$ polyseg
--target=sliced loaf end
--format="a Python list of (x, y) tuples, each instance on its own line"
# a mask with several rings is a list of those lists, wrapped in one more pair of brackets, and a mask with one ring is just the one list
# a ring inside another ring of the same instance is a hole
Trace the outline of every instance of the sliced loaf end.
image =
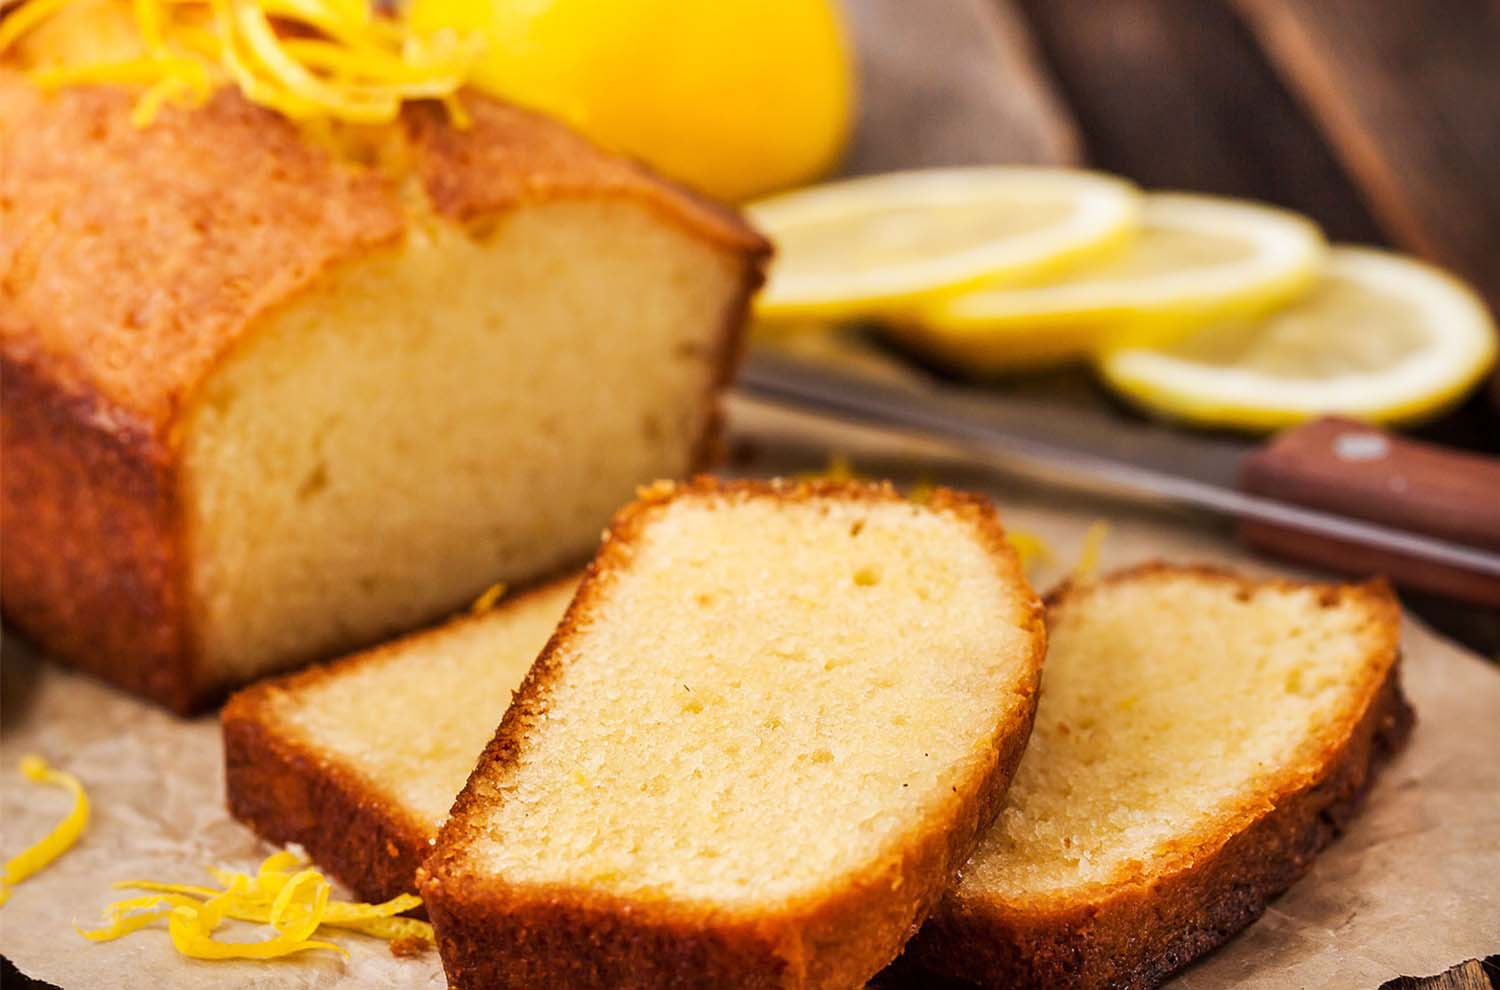
[(1385, 584), (1329, 585), (1243, 578), (1217, 569), (1155, 564), (1124, 571), (1092, 584), (1065, 587), (1049, 598), (1049, 658), (1035, 730), (1002, 813), (955, 886), (904, 956), (902, 965), (998, 988), (1148, 988), (1229, 938), (1307, 870), (1315, 853), (1338, 833), (1370, 782), (1376, 758), (1403, 739), (1412, 717), (1398, 684), (1399, 607)]
[(269, 841), (301, 843), (316, 863), (364, 898), (377, 901), (415, 890), (415, 872), (502, 713), (560, 619), (578, 584), (571, 576), (503, 600), (492, 609), (305, 672), (258, 684), (233, 696), (222, 712), (228, 806), (233, 814)]

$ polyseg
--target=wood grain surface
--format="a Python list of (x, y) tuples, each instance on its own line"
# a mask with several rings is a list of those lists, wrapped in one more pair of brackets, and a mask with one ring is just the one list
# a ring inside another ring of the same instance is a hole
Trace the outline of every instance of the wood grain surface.
[(1082, 128), (1089, 162), (1127, 176), (1150, 188), (1183, 189), (1258, 199), (1298, 210), (1316, 219), (1333, 239), (1380, 244), (1384, 235), (1318, 133), (1282, 86), (1241, 22), (1227, 6), (1211, 0), (1026, 0), (1022, 6)]
[(1490, 0), (1234, 0), (1289, 83), (1299, 93), (1362, 188), (1394, 241), (1452, 269), (1475, 283), (1493, 306), (1500, 306), (1500, 66), (1500, 5)]
[(1500, 955), (1491, 955), (1482, 960), (1472, 959), (1460, 964), (1441, 974), (1426, 978), (1402, 976), (1382, 984), (1379, 990), (1495, 990), (1500, 987)]

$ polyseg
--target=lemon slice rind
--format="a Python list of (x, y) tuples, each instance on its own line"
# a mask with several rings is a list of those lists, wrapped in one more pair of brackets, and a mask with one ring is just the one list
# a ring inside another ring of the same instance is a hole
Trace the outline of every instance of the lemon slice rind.
[(1067, 279), (1049, 284), (1002, 287), (985, 286), (935, 299), (902, 322), (898, 334), (942, 360), (972, 373), (993, 373), (1074, 358), (1102, 347), (1162, 342), (1218, 320), (1252, 317), (1296, 298), (1314, 283), (1328, 247), (1318, 226), (1299, 214), (1254, 203), (1186, 193), (1152, 193), (1145, 196), (1142, 223), (1177, 231), (1240, 241), (1251, 253), (1216, 267), (1202, 266), (1151, 275)]
[(1151, 193), (1146, 196), (1142, 220), (1193, 233), (1241, 239), (1253, 252), (1250, 257), (1216, 268), (1198, 268), (1142, 278), (1118, 278), (977, 291), (945, 297), (924, 310), (936, 324), (980, 329), (1018, 324), (1029, 325), (1037, 320), (1118, 319), (1123, 316), (1227, 306), (1281, 292), (1282, 286), (1303, 287), (1314, 279), (1327, 247), (1317, 226), (1302, 215), (1258, 204), (1184, 193)]
[(775, 239), (781, 230), (849, 222), (879, 206), (965, 206), (1007, 201), (1023, 202), (1041, 197), (1065, 198), (1071, 209), (1058, 221), (1036, 230), (1009, 234), (925, 257), (835, 272), (801, 272), (774, 264), (769, 281), (757, 302), (758, 315), (771, 321), (790, 317), (855, 318), (903, 309), (940, 295), (992, 280), (1021, 281), (1043, 277), (1114, 249), (1126, 241), (1138, 220), (1140, 195), (1133, 185), (1119, 178), (1085, 171), (1017, 166), (978, 166), (928, 169), (860, 177), (769, 197), (747, 207), (753, 222)]
[(1202, 364), (1174, 354), (1167, 349), (1133, 346), (1112, 349), (1100, 355), (1096, 365), (1104, 381), (1131, 401), (1167, 417), (1201, 425), (1263, 431), (1294, 425), (1322, 414), (1338, 413), (1374, 422), (1400, 424), (1435, 415), (1463, 396), (1495, 363), (1497, 352), (1496, 328), (1484, 304), (1467, 285), (1442, 270), (1403, 256), (1367, 248), (1337, 247), (1329, 253), (1324, 272), (1376, 293), (1395, 297), (1413, 307), (1418, 316), (1415, 327), (1425, 339), (1420, 350), (1387, 367), (1314, 379), (1281, 377), (1240, 367)]

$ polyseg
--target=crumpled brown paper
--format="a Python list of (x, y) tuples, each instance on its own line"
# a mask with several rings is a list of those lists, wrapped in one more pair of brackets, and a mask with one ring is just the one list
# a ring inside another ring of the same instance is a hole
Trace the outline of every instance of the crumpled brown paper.
[[(322, 951), (270, 962), (199, 962), (176, 956), (164, 932), (151, 930), (112, 943), (90, 944), (72, 926), (95, 926), (106, 903), (125, 894), (109, 889), (110, 881), (134, 877), (200, 883), (210, 863), (248, 870), (271, 850), (225, 813), (219, 729), (213, 716), (186, 721), (59, 667), (38, 661), (13, 639), (5, 643), (0, 748), (0, 811), (6, 857), (44, 833), (67, 808), (64, 795), (23, 781), (13, 768), (24, 753), (37, 752), (83, 779), (94, 802), (94, 817), (80, 845), (17, 889), (0, 912), (0, 949), (23, 973), (70, 990), (99, 987), (245, 988), (441, 988), (444, 981), (437, 954), (397, 960), (381, 942), (347, 933), (333, 936), (351, 952), (347, 962)], [(1500, 944), (1500, 671), (1406, 618), (1404, 681), (1419, 720), (1408, 747), (1384, 770), (1351, 830), (1320, 857), (1310, 874), (1245, 932), (1169, 984), (1179, 990), (1370, 990), (1397, 974), (1433, 973)], [(1112, 524), (1100, 565), (1107, 569), (1155, 557), (1225, 562), (1267, 571), (1199, 521), (1107, 505), (1070, 502), (960, 465), (926, 448), (876, 439), (874, 435), (816, 427), (741, 405), (735, 409), (739, 434), (754, 436), (762, 452), (756, 472), (801, 470), (818, 465), (835, 448), (852, 455), (857, 470), (980, 488), (995, 496), (1007, 525), (1041, 536), (1054, 554), (1032, 572), (1038, 587), (1048, 588), (1076, 558), (1087, 524), (1103, 516)]]

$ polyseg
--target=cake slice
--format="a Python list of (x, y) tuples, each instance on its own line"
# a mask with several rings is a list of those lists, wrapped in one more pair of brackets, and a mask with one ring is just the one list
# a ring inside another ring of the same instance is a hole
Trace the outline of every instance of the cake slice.
[(453, 988), (855, 988), (893, 958), (944, 889), (996, 810), (1029, 731), (1044, 648), (1040, 609), (987, 501), (942, 490), (916, 505), (886, 486), (698, 482), (657, 485), (617, 516), (558, 632), (536, 663), (456, 803), (418, 880)]
[(1413, 717), (1398, 686), (1399, 607), (1384, 584), (1325, 585), (1249, 580), (1218, 570), (1152, 564), (1058, 592), (1048, 602), (1049, 653), (1035, 729), (1001, 815), (942, 903), (903, 956), (901, 970), (925, 970), (997, 990), (1140, 990), (1151, 987), (1244, 927), (1307, 870), (1315, 854), (1339, 832), (1371, 780), (1377, 757), (1403, 739)]
[(228, 805), (231, 813), (271, 843), (300, 843), (316, 863), (366, 900), (381, 901), (415, 889), (415, 872), (513, 694), (554, 630), (576, 588), (576, 576), (505, 598), (495, 607), (330, 664), (255, 685), (234, 695), (221, 712)]
[(613, 511), (643, 482), (699, 470), (715, 451), (719, 391), (731, 374), (744, 315), (769, 248), (736, 214), (592, 145), (553, 120), (469, 92), (462, 95), (473, 126), (455, 130), (437, 104), (409, 104), (393, 126), (302, 128), (223, 87), (199, 109), (167, 107), (144, 129), (130, 122), (139, 89), (86, 85), (44, 94), (23, 73), (80, 45), (124, 45), (92, 56), (107, 61), (138, 56), (130, 3), (72, 3), (0, 58), (0, 524), (6, 537), (0, 579), (5, 619), (55, 656), (185, 713), (258, 676), (376, 642), (453, 612), (495, 580), (521, 584), (583, 563)]

